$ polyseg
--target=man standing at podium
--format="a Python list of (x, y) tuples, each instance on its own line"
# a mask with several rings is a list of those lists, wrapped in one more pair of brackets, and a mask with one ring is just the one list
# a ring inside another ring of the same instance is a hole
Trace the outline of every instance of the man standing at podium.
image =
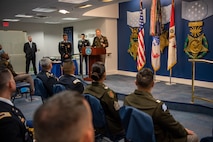
[(85, 39), (85, 35), (83, 32), (81, 35), (81, 40), (78, 41), (78, 48), (80, 55), (80, 74), (83, 74), (82, 70), (82, 66), (83, 60), (85, 60), (86, 72), (86, 76), (88, 73), (88, 69), (87, 56), (83, 55), (85, 56), (82, 56), (82, 48), (88, 46), (90, 46), (90, 44), (89, 40), (87, 40)]
[(67, 59), (71, 59), (72, 57), (72, 45), (70, 41), (68, 41), (68, 36), (65, 32), (63, 35), (63, 41), (59, 42), (59, 44), (58, 49), (61, 56), (61, 60), (62, 62)]
[[(93, 41), (92, 47), (103, 48), (109, 47), (108, 46), (108, 41), (106, 37), (101, 34), (101, 30), (100, 29), (96, 29), (96, 36)], [(105, 63), (106, 54), (102, 54), (100, 57), (100, 61), (104, 63)]]

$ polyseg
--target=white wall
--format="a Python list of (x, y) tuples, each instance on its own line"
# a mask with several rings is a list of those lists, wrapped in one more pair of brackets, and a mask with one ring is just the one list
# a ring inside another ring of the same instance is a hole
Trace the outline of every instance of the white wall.
[(78, 49), (77, 47), (78, 41), (80, 38), (80, 36), (83, 32), (87, 37), (87, 38), (90, 42), (92, 44), (94, 36), (95, 36), (95, 31), (97, 28), (101, 29), (102, 35), (106, 36), (108, 40), (109, 44), (109, 47), (107, 47), (107, 53), (113, 53), (106, 57), (106, 64), (107, 72), (112, 72), (116, 70), (117, 70), (117, 19), (103, 18), (95, 18), (97, 19), (87, 20), (85, 21), (72, 23), (68, 24), (64, 24), (63, 27), (66, 27), (73, 26), (74, 34), (74, 38), (73, 36), (74, 42), (74, 52), (77, 53), (78, 53)]
[[(37, 66), (40, 59), (45, 56), (59, 56), (58, 49), (58, 42), (62, 40), (63, 30), (64, 27), (68, 27), (73, 26), (74, 35), (73, 36), (74, 49), (75, 53), (79, 53), (78, 52), (77, 44), (81, 34), (84, 33), (87, 35), (90, 42), (92, 44), (94, 36), (95, 36), (95, 29), (100, 28), (104, 36), (107, 36), (109, 42), (109, 46), (107, 49), (107, 53), (112, 53), (111, 55), (106, 57), (106, 65), (107, 71), (111, 72), (115, 70), (117, 70), (117, 19), (95, 18), (97, 19), (88, 20), (79, 22), (75, 22), (67, 24), (59, 25), (42, 24), (24, 23), (10, 23), (10, 26), (6, 29), (9, 30), (13, 30), (26, 31), (28, 35), (32, 36), (34, 42), (36, 42), (39, 51), (37, 53)], [(22, 70), (25, 71), (25, 69)]]

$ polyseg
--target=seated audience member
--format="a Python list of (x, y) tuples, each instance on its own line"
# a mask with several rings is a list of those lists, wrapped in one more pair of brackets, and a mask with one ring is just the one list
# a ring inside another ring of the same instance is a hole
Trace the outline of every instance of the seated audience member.
[(0, 61), (1, 59), (1, 55), (6, 52), (3, 50), (1, 43), (0, 45)]
[(80, 94), (76, 92), (67, 91), (63, 91), (55, 95), (49, 99), (48, 99), (46, 103), (45, 103), (37, 109), (34, 116), (34, 120), (33, 124), (35, 132), (35, 136), (36, 142), (94, 142), (94, 131), (92, 123), (92, 115), (89, 104), (87, 102), (82, 95), (78, 95)]
[(37, 73), (37, 78), (41, 79), (44, 85), (44, 86), (46, 89), (49, 96), (50, 98), (53, 94), (53, 85), (57, 83), (58, 82), (58, 78), (54, 76), (51, 72), (52, 66), (52, 61), (48, 58), (43, 58), (40, 60), (40, 64), (42, 68), (41, 73), (40, 71), (38, 75)]
[(72, 60), (65, 60), (63, 63), (63, 69), (64, 75), (62, 75), (59, 79), (59, 83), (65, 86), (66, 89), (79, 92), (81, 94), (83, 93), (84, 89), (83, 83), (82, 83), (80, 79), (77, 78), (74, 74), (75, 70), (75, 66)]
[(156, 141), (159, 142), (198, 142), (198, 138), (196, 134), (192, 131), (188, 129), (183, 127), (180, 123), (176, 121), (170, 113), (166, 105), (161, 101), (154, 98), (151, 93), (153, 86), (154, 86), (153, 73), (150, 69), (146, 68), (145, 68), (138, 72), (136, 76), (136, 80), (135, 85), (136, 83), (137, 88), (133, 93), (125, 97), (124, 101), (124, 105), (132, 106), (148, 114), (152, 117), (154, 125)]
[(27, 74), (23, 73), (17, 74), (13, 69), (13, 68), (12, 64), (8, 61), (9, 59), (9, 57), (7, 53), (3, 53), (1, 56), (0, 65), (1, 68), (8, 68), (11, 72), (13, 76), (15, 81), (17, 82), (18, 81), (24, 81), (30, 84), (30, 94), (33, 95), (35, 90), (34, 89), (34, 83), (32, 78), (30, 74)]
[(12, 95), (16, 90), (16, 84), (12, 74), (7, 68), (1, 68), (0, 73), (0, 120), (0, 141), (3, 142), (31, 142), (33, 141), (32, 138), (25, 125), (25, 118), (21, 111), (17, 108), (14, 105), (10, 100)]
[(101, 62), (97, 62), (92, 65), (92, 71), (91, 78), (93, 79), (92, 84), (89, 85), (85, 88), (84, 93), (86, 94), (90, 94), (94, 96), (99, 99), (101, 103), (105, 113), (107, 121), (108, 126), (111, 133), (116, 136), (116, 135), (120, 135), (124, 134), (124, 130), (122, 127), (121, 120), (119, 115), (119, 111), (120, 107), (118, 103), (118, 99), (116, 93), (109, 88), (104, 84), (104, 81), (106, 77), (105, 67), (103, 63)]

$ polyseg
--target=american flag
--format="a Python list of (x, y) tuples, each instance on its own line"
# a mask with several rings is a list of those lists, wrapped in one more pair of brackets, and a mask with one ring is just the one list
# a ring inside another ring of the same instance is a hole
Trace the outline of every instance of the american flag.
[(138, 52), (137, 61), (137, 69), (140, 70), (143, 68), (146, 62), (145, 51), (144, 36), (144, 26), (143, 13), (142, 4), (142, 0), (140, 2), (140, 11), (141, 9), (140, 14), (139, 26), (138, 41), (138, 50), (137, 54)]

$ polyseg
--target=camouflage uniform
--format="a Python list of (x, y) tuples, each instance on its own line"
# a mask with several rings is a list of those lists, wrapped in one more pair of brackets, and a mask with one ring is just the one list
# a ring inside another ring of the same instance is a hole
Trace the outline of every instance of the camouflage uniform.
[(125, 97), (124, 101), (124, 105), (131, 106), (132, 106), (145, 112), (151, 116), (153, 120), (155, 132), (156, 141), (159, 142), (186, 142), (187, 140), (187, 132), (183, 126), (173, 118), (173, 117), (170, 113), (165, 104), (159, 100), (156, 100), (150, 93), (143, 91), (135, 90), (134, 93), (131, 94)]

